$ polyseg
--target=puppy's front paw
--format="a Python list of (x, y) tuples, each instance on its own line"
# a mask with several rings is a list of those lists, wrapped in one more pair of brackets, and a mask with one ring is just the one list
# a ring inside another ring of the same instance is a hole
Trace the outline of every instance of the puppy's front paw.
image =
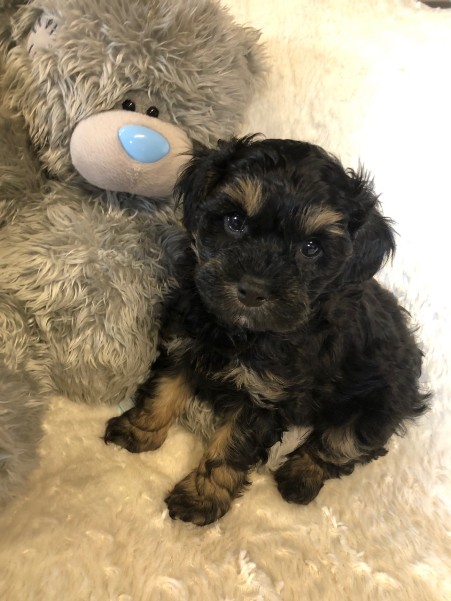
[(132, 424), (129, 419), (126, 412), (121, 416), (112, 418), (108, 421), (103, 439), (106, 444), (113, 443), (133, 453), (155, 450), (159, 448), (165, 440), (167, 433), (167, 429), (161, 429), (153, 431), (145, 431)]
[(191, 522), (196, 525), (203, 526), (213, 522), (223, 516), (228, 510), (230, 506), (230, 502), (226, 502), (213, 495), (208, 496), (199, 493), (196, 481), (197, 471), (193, 471), (186, 477), (178, 483), (165, 499), (167, 505), (169, 510), (169, 514), (172, 519), (179, 519), (186, 522)]

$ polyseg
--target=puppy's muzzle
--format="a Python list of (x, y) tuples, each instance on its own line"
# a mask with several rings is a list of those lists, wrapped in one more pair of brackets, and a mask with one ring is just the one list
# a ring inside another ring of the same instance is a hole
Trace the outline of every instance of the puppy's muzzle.
[(237, 297), (240, 302), (247, 307), (258, 307), (264, 304), (268, 300), (269, 294), (268, 288), (264, 280), (248, 275), (244, 275), (236, 285)]

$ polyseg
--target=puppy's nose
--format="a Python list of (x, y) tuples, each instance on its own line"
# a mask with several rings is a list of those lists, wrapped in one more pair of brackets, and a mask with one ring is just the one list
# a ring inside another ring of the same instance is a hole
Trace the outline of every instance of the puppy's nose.
[(241, 303), (249, 307), (255, 307), (260, 306), (268, 299), (268, 292), (266, 284), (263, 280), (247, 275), (241, 278), (237, 285), (237, 296)]

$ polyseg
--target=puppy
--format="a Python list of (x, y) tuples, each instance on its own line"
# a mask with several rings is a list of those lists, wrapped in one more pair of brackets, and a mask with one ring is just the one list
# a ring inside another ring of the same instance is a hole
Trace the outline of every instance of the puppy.
[(390, 222), (381, 215), (371, 183), (363, 172), (346, 171), (338, 161), (316, 145), (289, 140), (259, 140), (252, 136), (221, 143), (217, 149), (199, 148), (178, 183), (178, 193), (183, 201), (184, 223), (188, 236), (179, 292), (169, 306), (160, 355), (149, 380), (140, 388), (136, 406), (108, 423), (104, 439), (136, 453), (156, 449), (164, 442), (170, 426), (194, 396), (211, 407), (219, 422), (199, 466), (178, 483), (166, 498), (170, 516), (202, 526), (222, 517), (247, 486), (249, 473), (256, 464), (267, 461), (268, 451), (291, 427), (307, 427), (308, 437), (290, 453), (274, 475), (280, 493), (286, 501), (307, 504), (315, 498), (326, 480), (352, 473), (355, 465), (366, 463), (387, 453), (385, 446), (391, 435), (403, 433), (406, 421), (418, 417), (426, 410), (428, 397), (418, 390), (422, 355), (407, 324), (406, 314), (391, 293), (381, 287), (372, 277), (396, 248)]

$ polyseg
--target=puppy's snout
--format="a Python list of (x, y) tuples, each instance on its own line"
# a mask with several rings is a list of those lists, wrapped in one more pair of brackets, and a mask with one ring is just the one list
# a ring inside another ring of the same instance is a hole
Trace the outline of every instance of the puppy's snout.
[(268, 298), (268, 290), (264, 281), (260, 279), (250, 276), (243, 276), (236, 286), (237, 292), (237, 297), (241, 303), (248, 307), (257, 307), (262, 305)]

